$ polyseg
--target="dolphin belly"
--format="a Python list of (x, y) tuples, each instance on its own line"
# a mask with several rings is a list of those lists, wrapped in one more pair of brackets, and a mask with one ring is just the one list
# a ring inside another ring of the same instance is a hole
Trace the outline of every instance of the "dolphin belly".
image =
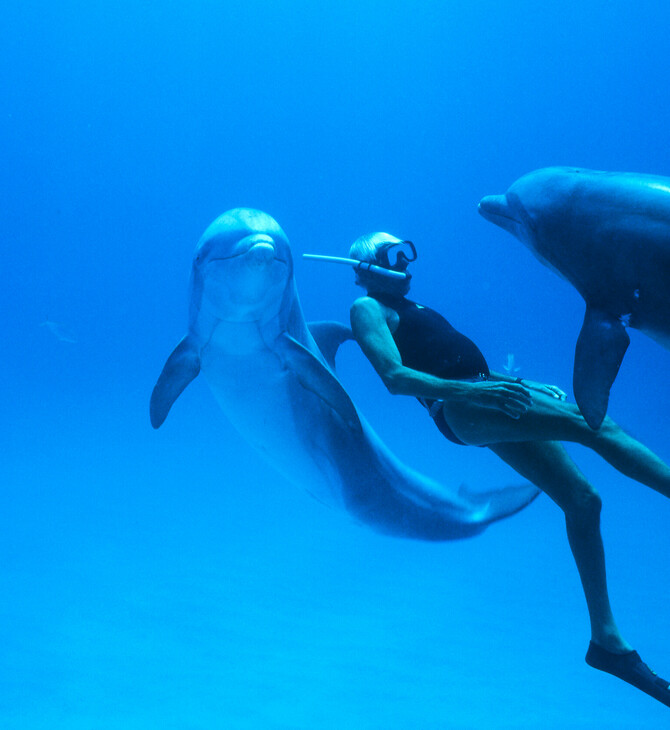
[(240, 435), (260, 453), (262, 457), (290, 481), (302, 487), (319, 501), (327, 505), (341, 507), (343, 503), (341, 485), (328, 459), (328, 450), (318, 443), (323, 430), (324, 420), (332, 417), (327, 406), (313, 394), (302, 387), (293, 373), (281, 367), (277, 356), (269, 350), (255, 352), (253, 357), (238, 357), (210, 352), (203, 359), (202, 372), (220, 408)]

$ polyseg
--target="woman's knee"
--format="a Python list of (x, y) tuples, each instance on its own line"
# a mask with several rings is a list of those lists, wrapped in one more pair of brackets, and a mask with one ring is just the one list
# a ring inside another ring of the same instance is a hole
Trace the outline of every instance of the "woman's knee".
[(568, 503), (564, 508), (566, 519), (577, 525), (588, 526), (599, 523), (600, 516), (602, 505), (601, 495), (587, 482), (574, 491)]

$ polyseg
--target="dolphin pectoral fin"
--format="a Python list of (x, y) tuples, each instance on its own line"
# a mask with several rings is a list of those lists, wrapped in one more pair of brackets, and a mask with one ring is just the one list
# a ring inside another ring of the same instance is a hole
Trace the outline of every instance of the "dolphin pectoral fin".
[(361, 426), (358, 414), (354, 405), (347, 393), (337, 379), (323, 364), (315, 355), (285, 332), (277, 339), (277, 352), (286, 367), (294, 372), (302, 386), (316, 395), (329, 405), (347, 424), (360, 430)]
[(573, 379), (573, 388), (576, 401), (586, 421), (591, 428), (598, 429), (607, 411), (610, 389), (616, 377), (630, 340), (629, 336), (621, 320), (614, 316), (587, 306), (584, 322), (576, 346)]
[(151, 395), (150, 406), (150, 417), (152, 426), (156, 429), (160, 427), (166, 418), (171, 407), (182, 392), (199, 373), (200, 369), (200, 359), (198, 353), (186, 335), (180, 342), (170, 355), (160, 375)]
[(486, 524), (511, 516), (523, 509), (536, 499), (542, 491), (533, 485), (529, 483), (516, 486), (511, 486), (485, 492), (475, 492), (462, 485), (458, 492), (458, 496), (474, 507), (477, 517), (477, 521)]
[(308, 328), (321, 352), (331, 368), (335, 369), (335, 357), (339, 347), (344, 342), (353, 338), (352, 332), (350, 327), (338, 322), (332, 321), (307, 322)]

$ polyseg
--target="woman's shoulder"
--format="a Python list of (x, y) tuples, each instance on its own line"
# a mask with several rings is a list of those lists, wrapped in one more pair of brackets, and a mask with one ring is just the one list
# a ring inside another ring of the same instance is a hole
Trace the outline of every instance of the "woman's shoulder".
[(350, 310), (350, 314), (352, 322), (357, 321), (361, 323), (365, 322), (368, 326), (377, 323), (385, 322), (392, 332), (397, 328), (399, 318), (398, 314), (394, 309), (387, 305), (370, 296), (363, 296), (356, 299), (352, 304)]
[(369, 313), (376, 312), (385, 312), (393, 309), (373, 296), (366, 295), (356, 298), (349, 309), (353, 312)]
[(364, 295), (355, 299), (351, 305), (351, 309), (358, 309), (360, 310), (373, 308), (382, 306), (380, 302), (376, 299), (368, 295)]

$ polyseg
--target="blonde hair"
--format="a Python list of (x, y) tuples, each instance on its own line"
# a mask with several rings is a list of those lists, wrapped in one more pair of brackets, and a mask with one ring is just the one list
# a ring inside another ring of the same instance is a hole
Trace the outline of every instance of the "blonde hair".
[(377, 257), (377, 252), (384, 244), (393, 243), (402, 243), (402, 240), (390, 234), (382, 232), (373, 232), (357, 238), (351, 246), (349, 252), (349, 257), (361, 261), (369, 263), (374, 263)]

